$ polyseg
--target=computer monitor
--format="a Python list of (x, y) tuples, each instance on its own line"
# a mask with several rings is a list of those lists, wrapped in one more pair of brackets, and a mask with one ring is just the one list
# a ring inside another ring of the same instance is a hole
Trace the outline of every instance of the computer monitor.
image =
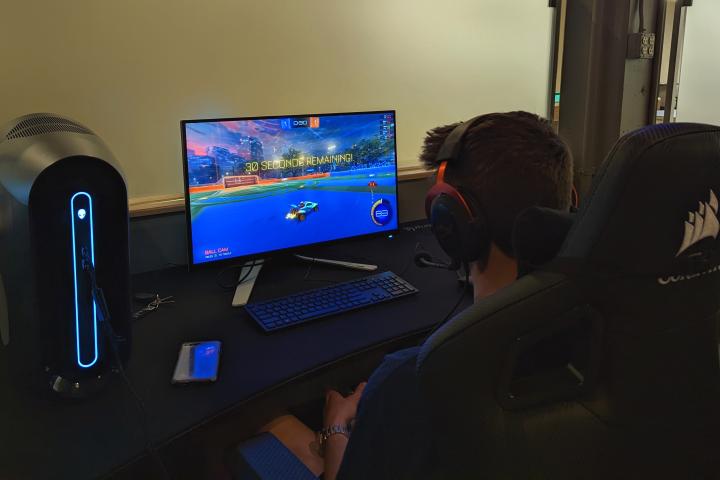
[(190, 265), (233, 259), (248, 259), (316, 244), (393, 231), (398, 228), (397, 161), (394, 111), (195, 120), (181, 121), (189, 254)]

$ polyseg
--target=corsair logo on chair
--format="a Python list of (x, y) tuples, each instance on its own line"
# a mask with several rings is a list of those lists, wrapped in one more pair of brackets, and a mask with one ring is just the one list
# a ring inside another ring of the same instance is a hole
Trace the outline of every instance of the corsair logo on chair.
[(720, 223), (717, 218), (718, 208), (718, 200), (712, 189), (709, 192), (709, 202), (699, 202), (698, 209), (694, 212), (688, 212), (688, 219), (684, 224), (684, 234), (682, 243), (675, 257), (677, 257), (686, 252), (691, 247), (708, 238), (716, 239), (720, 231)]

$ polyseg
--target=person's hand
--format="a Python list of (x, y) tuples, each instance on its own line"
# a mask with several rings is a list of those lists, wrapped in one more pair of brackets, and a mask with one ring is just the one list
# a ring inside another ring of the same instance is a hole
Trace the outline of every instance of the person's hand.
[(324, 427), (328, 427), (332, 425), (347, 425), (355, 418), (359, 401), (367, 382), (361, 382), (354, 392), (346, 397), (344, 397), (336, 391), (330, 389), (326, 394), (326, 402), (324, 412)]

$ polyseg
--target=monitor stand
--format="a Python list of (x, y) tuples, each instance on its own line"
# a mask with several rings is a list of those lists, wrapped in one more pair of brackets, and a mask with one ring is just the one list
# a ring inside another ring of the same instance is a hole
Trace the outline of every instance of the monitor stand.
[[(232, 307), (240, 307), (247, 304), (255, 283), (263, 264), (259, 262), (259, 265), (256, 260), (247, 262), (242, 266), (252, 268), (245, 279), (236, 288), (232, 303)], [(377, 265), (322, 258), (318, 258), (295, 254), (294, 257), (304, 262), (322, 264), (363, 271), (374, 271), (378, 269)], [(242, 268), (238, 278), (240, 278), (246, 274), (245, 268)]]
[[(262, 262), (259, 263), (255, 260), (246, 262), (243, 266), (252, 268), (243, 282), (237, 285), (232, 302), (232, 307), (237, 307), (244, 306), (248, 301), (258, 275), (262, 267)], [(244, 267), (239, 274), (239, 278), (241, 278), (246, 274)]]
[(378, 269), (378, 265), (358, 263), (338, 260), (320, 258), (304, 256), (305, 255), (294, 254), (295, 258), (305, 262), (322, 264), (342, 267), (355, 270), (368, 271), (374, 271)]

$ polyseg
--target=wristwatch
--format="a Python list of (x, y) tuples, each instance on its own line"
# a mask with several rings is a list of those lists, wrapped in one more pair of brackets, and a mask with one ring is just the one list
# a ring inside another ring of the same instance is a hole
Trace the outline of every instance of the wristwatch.
[(324, 455), (325, 447), (328, 439), (332, 436), (338, 434), (344, 435), (348, 440), (350, 437), (350, 428), (346, 425), (333, 424), (323, 429), (318, 432), (319, 444), (319, 452), (322, 457)]

